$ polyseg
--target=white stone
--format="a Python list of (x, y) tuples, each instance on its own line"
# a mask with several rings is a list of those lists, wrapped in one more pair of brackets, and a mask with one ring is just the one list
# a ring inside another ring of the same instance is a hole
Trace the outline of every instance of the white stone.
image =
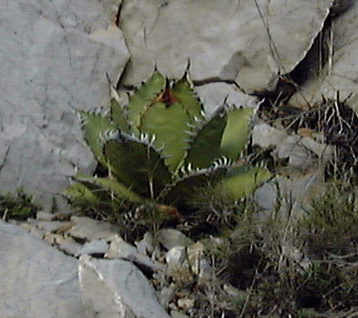
[(95, 240), (84, 244), (82, 248), (76, 253), (76, 256), (85, 255), (101, 254), (105, 254), (108, 250), (109, 246), (107, 242), (105, 240), (101, 239), (99, 240)]
[(0, 222), (0, 317), (43, 318), (55, 317), (58, 318), (84, 318), (84, 308), (82, 304), (77, 276), (77, 261), (48, 246), (45, 242), (27, 233), (15, 225)]
[(75, 174), (75, 165), (85, 172), (91, 172), (95, 165), (92, 154), (84, 143), (75, 109), (90, 109), (109, 103), (109, 86), (106, 73), (114, 84), (118, 79), (127, 62), (129, 54), (120, 30), (115, 30), (112, 36), (108, 36), (108, 28), (112, 23), (121, 0), (80, 0), (76, 1), (64, 0), (53, 1), (35, 0), (4, 1), (1, 6), (0, 19), (0, 70), (3, 75), (0, 79), (0, 129), (2, 137), (0, 143), (0, 163), (2, 167), (0, 175), (0, 191), (12, 191), (21, 186), (28, 192), (33, 193), (46, 210), (51, 209), (53, 195), (61, 192), (68, 184), (68, 177)]
[(148, 232), (144, 235), (143, 239), (137, 242), (136, 243), (137, 250), (139, 254), (148, 255), (152, 255), (152, 254), (154, 251), (153, 235), (149, 232)]
[(223, 104), (225, 100), (227, 104), (232, 105), (248, 107), (255, 107), (258, 101), (255, 97), (242, 93), (239, 89), (232, 84), (220, 83), (212, 83), (199, 86), (195, 87), (195, 90), (203, 103), (206, 112), (210, 113), (217, 107)]
[(172, 249), (173, 247), (182, 246), (187, 246), (193, 243), (191, 239), (187, 237), (181, 232), (179, 230), (167, 228), (168, 229), (161, 229), (157, 232), (156, 237), (159, 242), (168, 250)]
[(84, 240), (90, 241), (109, 238), (119, 232), (119, 228), (114, 225), (105, 222), (92, 219), (88, 217), (77, 217), (73, 216), (70, 221), (75, 224), (69, 229), (68, 234), (75, 238), (86, 239)]
[(186, 265), (188, 265), (186, 247), (182, 246), (177, 246), (172, 248), (166, 253), (165, 257), (167, 264), (169, 264), (170, 267), (180, 267), (185, 264)]
[(87, 314), (91, 316), (96, 313), (98, 318), (115, 318), (119, 317), (128, 318), (168, 318), (170, 317), (159, 304), (156, 297), (153, 289), (143, 274), (131, 263), (123, 260), (103, 260), (91, 258), (89, 255), (80, 256), (79, 267), (79, 271), (80, 283), (84, 302), (87, 307)]
[(115, 235), (114, 237), (110, 239), (110, 245), (108, 251), (105, 255), (105, 257), (110, 259), (115, 258), (119, 258), (127, 260), (133, 262), (133, 263), (142, 265), (147, 268), (153, 271), (165, 271), (167, 267), (163, 264), (154, 260), (150, 259), (146, 254), (142, 254), (138, 252), (137, 248), (130, 244), (124, 241), (119, 235)]
[(52, 221), (54, 219), (55, 215), (52, 213), (48, 213), (43, 211), (39, 211), (38, 213), (37, 211), (36, 218), (37, 220), (48, 221)]
[(309, 171), (305, 174), (300, 174), (294, 175), (293, 173), (288, 177), (278, 175), (272, 180), (256, 190), (254, 196), (255, 200), (262, 209), (273, 211), (277, 206), (277, 200), (281, 200), (281, 205), (282, 209), (286, 208), (285, 213), (292, 213), (296, 217), (300, 217), (304, 211), (311, 207), (312, 199), (315, 195), (320, 194), (324, 191), (323, 180), (323, 173), (319, 170), (314, 171)]
[(195, 300), (190, 298), (180, 298), (177, 302), (179, 308), (181, 308), (185, 310), (188, 310), (194, 307), (195, 303)]
[(119, 257), (127, 258), (129, 255), (137, 253), (137, 249), (132, 245), (126, 242), (118, 235), (114, 235), (112, 238), (111, 236), (109, 248), (105, 256), (107, 258), (121, 258)]
[(69, 222), (51, 221), (47, 221), (39, 220), (35, 219), (37, 220), (29, 220), (28, 222), (33, 224), (36, 225), (37, 228), (46, 232), (46, 233), (55, 232), (59, 229), (65, 227), (69, 226), (72, 224)]
[(75, 256), (77, 255), (82, 247), (82, 245), (78, 243), (73, 239), (70, 237), (66, 236), (62, 236), (56, 240), (57, 248), (68, 255)]
[(190, 317), (178, 311), (172, 310), (170, 314), (171, 314), (171, 318), (188, 318)]
[(121, 24), (132, 58), (124, 79), (125, 84), (137, 84), (150, 75), (156, 65), (159, 70), (170, 78), (181, 77), (190, 59), (190, 73), (194, 81), (236, 81), (240, 88), (247, 93), (274, 89), (279, 75), (291, 72), (306, 54), (323, 25), (333, 0), (320, 0), (316, 1), (306, 0), (286, 0), (274, 1), (264, 0), (254, 1), (220, 0), (169, 0), (124, 0), (121, 12)]
[[(255, 125), (252, 131), (252, 136), (253, 144), (263, 148), (267, 148), (274, 145), (276, 149), (271, 152), (280, 159), (288, 158), (288, 164), (293, 167), (303, 171), (316, 165), (319, 160), (327, 162), (333, 155), (333, 147), (322, 143), (317, 142), (311, 138), (294, 134), (290, 135), (285, 130), (281, 130), (271, 126), (259, 120)], [(319, 159), (316, 159), (318, 155)]]

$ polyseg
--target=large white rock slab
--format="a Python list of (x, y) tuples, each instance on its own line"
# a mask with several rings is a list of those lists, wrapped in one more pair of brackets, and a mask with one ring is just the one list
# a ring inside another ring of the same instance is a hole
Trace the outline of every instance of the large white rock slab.
[(53, 194), (62, 191), (68, 184), (67, 177), (75, 173), (74, 166), (89, 172), (95, 164), (91, 153), (84, 144), (75, 109), (89, 109), (109, 103), (109, 88), (107, 75), (113, 83), (117, 81), (128, 60), (129, 54), (121, 31), (112, 24), (121, 0), (78, 0), (74, 1), (66, 0), (49, 1), (39, 0), (19, 0), (17, 1), (2, 1), (0, 13), (0, 107), (0, 191), (12, 191), (21, 186), (28, 192), (35, 194), (38, 200), (47, 207), (51, 204)]
[(13, 318), (19, 317), (24, 318), (84, 318), (84, 308), (82, 304), (78, 280), (77, 269), (77, 260), (61, 253), (51, 247), (43, 241), (29, 234), (25, 231), (14, 225), (0, 222), (0, 317)]
[(303, 107), (311, 106), (322, 100), (322, 96), (335, 99), (338, 91), (342, 101), (350, 96), (349, 104), (356, 110), (358, 110), (358, 61), (357, 57), (358, 45), (357, 31), (358, 27), (358, 1), (339, 1), (342, 2), (348, 2), (352, 5), (346, 8), (346, 12), (336, 18), (327, 32), (326, 42), (329, 47), (328, 50), (329, 57), (325, 66), (315, 77), (312, 73), (308, 81), (303, 84), (301, 89), (297, 93), (293, 95), (289, 102), (292, 106)]
[(232, 105), (248, 107), (255, 107), (259, 100), (255, 97), (245, 94), (232, 84), (224, 83), (209, 83), (204, 85), (195, 87), (196, 92), (203, 104), (204, 108), (207, 113), (212, 113), (216, 107), (221, 106), (225, 101), (228, 105)]
[(105, 260), (97, 259), (85, 255), (80, 257), (79, 266), (79, 274), (82, 293), (88, 316), (89, 317), (96, 313), (98, 318), (114, 318), (118, 317), (127, 318), (170, 318), (163, 308), (158, 302), (153, 289), (143, 274), (132, 263), (122, 260)]
[(172, 78), (178, 78), (183, 74), (189, 59), (191, 63), (190, 72), (194, 81), (235, 81), (247, 93), (274, 89), (279, 75), (291, 72), (306, 54), (323, 25), (332, 4), (332, 0), (282, 0), (272, 1), (266, 0), (248, 1), (226, 0), (169, 0), (123, 0), (120, 16), (121, 27), (124, 33), (128, 47), (131, 53), (131, 63), (127, 69), (123, 82), (129, 85), (137, 84), (151, 74), (155, 65), (162, 73)]

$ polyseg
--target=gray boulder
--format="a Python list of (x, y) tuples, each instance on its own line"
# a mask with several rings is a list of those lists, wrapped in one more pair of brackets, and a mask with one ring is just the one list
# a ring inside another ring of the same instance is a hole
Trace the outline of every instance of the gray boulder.
[(84, 308), (82, 304), (78, 280), (76, 259), (69, 257), (54, 249), (43, 241), (29, 234), (25, 231), (14, 225), (0, 222), (0, 317), (13, 318), (21, 317), (22, 318), (84, 318)]
[(129, 56), (121, 30), (112, 25), (118, 10), (120, 0), (80, 0), (76, 1), (60, 0), (53, 2), (41, 0), (3, 1), (0, 13), (0, 71), (2, 75), (0, 79), (0, 191), (12, 191), (21, 186), (28, 192), (33, 193), (42, 204), (49, 208), (54, 193), (61, 192), (68, 184), (67, 177), (75, 174), (75, 165), (83, 171), (91, 172), (95, 164), (91, 153), (83, 142), (82, 134), (76, 114), (76, 109), (87, 109), (108, 104), (110, 95), (107, 77), (115, 84), (127, 62)]
[(121, 24), (131, 56), (131, 62), (123, 79), (126, 84), (137, 84), (151, 74), (155, 64), (162, 73), (172, 78), (180, 78), (190, 58), (191, 64), (190, 72), (194, 81), (202, 82), (223, 81), (234, 81), (247, 93), (274, 89), (280, 75), (291, 72), (304, 57), (322, 28), (333, 1), (329, 0), (284, 0), (276, 1), (260, 0), (254, 1), (218, 0), (158, 0), (124, 0), (120, 14)]
[(325, 34), (324, 43), (326, 43), (326, 48), (327, 60), (323, 68), (316, 70), (312, 69), (306, 82), (302, 84), (302, 88), (290, 99), (289, 103), (294, 106), (303, 107), (311, 106), (322, 100), (322, 96), (335, 99), (339, 91), (341, 101), (349, 97), (349, 103), (357, 112), (358, 108), (358, 84), (357, 80), (358, 66), (357, 54), (358, 48), (358, 41), (357, 36), (358, 22), (357, 18), (358, 12), (358, 2), (349, 0), (335, 1), (341, 4), (343, 12), (337, 12), (341, 14), (335, 18)]
[(98, 318), (113, 318), (117, 317), (130, 318), (170, 318), (163, 308), (158, 302), (153, 289), (145, 277), (132, 263), (122, 260), (107, 260), (95, 259), (87, 255), (80, 256), (79, 267), (79, 275), (81, 288), (83, 297), (87, 310), (87, 317), (91, 317), (96, 313)]

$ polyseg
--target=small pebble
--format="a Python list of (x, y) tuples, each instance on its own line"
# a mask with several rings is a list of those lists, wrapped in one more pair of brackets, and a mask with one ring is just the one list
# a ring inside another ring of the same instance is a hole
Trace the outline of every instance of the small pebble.
[(190, 298), (182, 298), (177, 301), (177, 303), (178, 307), (184, 309), (184, 310), (188, 310), (194, 307), (195, 303), (195, 300)]

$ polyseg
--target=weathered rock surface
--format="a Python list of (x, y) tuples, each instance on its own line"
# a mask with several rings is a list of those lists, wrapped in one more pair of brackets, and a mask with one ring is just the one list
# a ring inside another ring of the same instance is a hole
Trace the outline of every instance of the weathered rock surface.
[(73, 226), (68, 230), (68, 234), (73, 237), (76, 238), (89, 241), (104, 239), (108, 239), (109, 237), (113, 236), (118, 233), (120, 227), (103, 222), (92, 219), (88, 217), (78, 217), (74, 216), (70, 218), (72, 223), (73, 221)]
[(60, 192), (68, 185), (67, 177), (74, 174), (74, 165), (79, 167), (82, 171), (90, 171), (94, 166), (93, 156), (84, 144), (75, 109), (89, 109), (107, 104), (109, 100), (109, 88), (106, 73), (112, 82), (116, 83), (129, 57), (122, 33), (118, 28), (111, 26), (121, 0), (80, 0), (76, 1), (62, 0), (51, 2), (41, 0), (23, 1), (4, 1), (1, 6), (0, 19), (0, 68), (2, 75), (0, 81), (0, 167), (0, 191), (12, 191), (21, 186), (28, 192), (35, 194), (39, 202), (48, 207), (51, 203), (53, 194)]
[(303, 171), (316, 166), (320, 162), (327, 162), (333, 158), (334, 151), (332, 146), (317, 141), (310, 137), (298, 135), (299, 134), (288, 134), (285, 130), (281, 130), (271, 126), (263, 122), (257, 122), (252, 131), (252, 136), (253, 144), (265, 148), (272, 146), (276, 147), (271, 153), (278, 159), (288, 159), (288, 164), (290, 168), (294, 168)]
[(358, 46), (357, 32), (358, 24), (358, 1), (336, 1), (343, 4), (341, 11), (346, 11), (336, 18), (335, 18), (325, 34), (326, 36), (324, 40), (326, 44), (325, 50), (327, 57), (326, 65), (322, 69), (310, 72), (308, 80), (304, 83), (299, 91), (293, 95), (289, 102), (292, 106), (305, 107), (310, 106), (322, 100), (322, 96), (335, 99), (338, 91), (342, 101), (350, 95), (349, 103), (357, 112), (358, 108), (358, 84), (357, 80), (358, 68), (357, 54)]
[(158, 1), (124, 0), (120, 15), (121, 27), (125, 35), (127, 44), (131, 54), (131, 63), (128, 68), (124, 80), (125, 84), (137, 84), (150, 75), (156, 65), (161, 72), (170, 77), (179, 78), (183, 73), (190, 58), (191, 63), (190, 72), (194, 81), (235, 81), (247, 93), (258, 91), (272, 90), (275, 86), (279, 75), (291, 72), (306, 54), (323, 25), (333, 1), (329, 0), (312, 1), (308, 0), (297, 1), (293, 0), (270, 1), (202, 0), (198, 1), (184, 0)]
[(277, 201), (281, 199), (281, 206), (284, 211), (293, 213), (296, 217), (302, 215), (304, 208), (309, 208), (315, 196), (324, 190), (323, 183), (322, 171), (317, 170), (313, 171), (308, 171), (304, 174), (292, 174), (288, 177), (284, 176), (277, 176), (272, 180), (261, 187), (255, 192), (255, 200), (262, 209), (272, 211), (277, 207)]
[(109, 246), (105, 240), (103, 239), (99, 239), (101, 240), (95, 240), (84, 244), (82, 248), (80, 249), (76, 255), (76, 256), (85, 255), (102, 254), (104, 255), (108, 250)]
[(168, 318), (170, 317), (159, 304), (157, 300), (153, 289), (145, 277), (132, 263), (121, 260), (103, 260), (91, 258), (90, 256), (81, 256), (79, 266), (80, 283), (84, 301), (87, 306), (88, 317), (94, 314), (99, 318), (113, 318), (117, 317), (130, 318)]
[(77, 261), (74, 259), (65, 255), (51, 247), (46, 243), (39, 239), (27, 233), (15, 225), (0, 222), (0, 317), (15, 318), (15, 317), (28, 318), (48, 318), (52, 317), (57, 318), (84, 318), (84, 307), (81, 300), (80, 292), (77, 273)]
[(255, 107), (258, 101), (259, 100), (255, 97), (245, 94), (232, 84), (222, 83), (210, 83), (204, 85), (195, 87), (195, 90), (197, 93), (204, 106), (204, 108), (207, 113), (211, 113), (215, 108), (221, 105), (225, 102), (230, 105), (242, 106), (247, 107)]

